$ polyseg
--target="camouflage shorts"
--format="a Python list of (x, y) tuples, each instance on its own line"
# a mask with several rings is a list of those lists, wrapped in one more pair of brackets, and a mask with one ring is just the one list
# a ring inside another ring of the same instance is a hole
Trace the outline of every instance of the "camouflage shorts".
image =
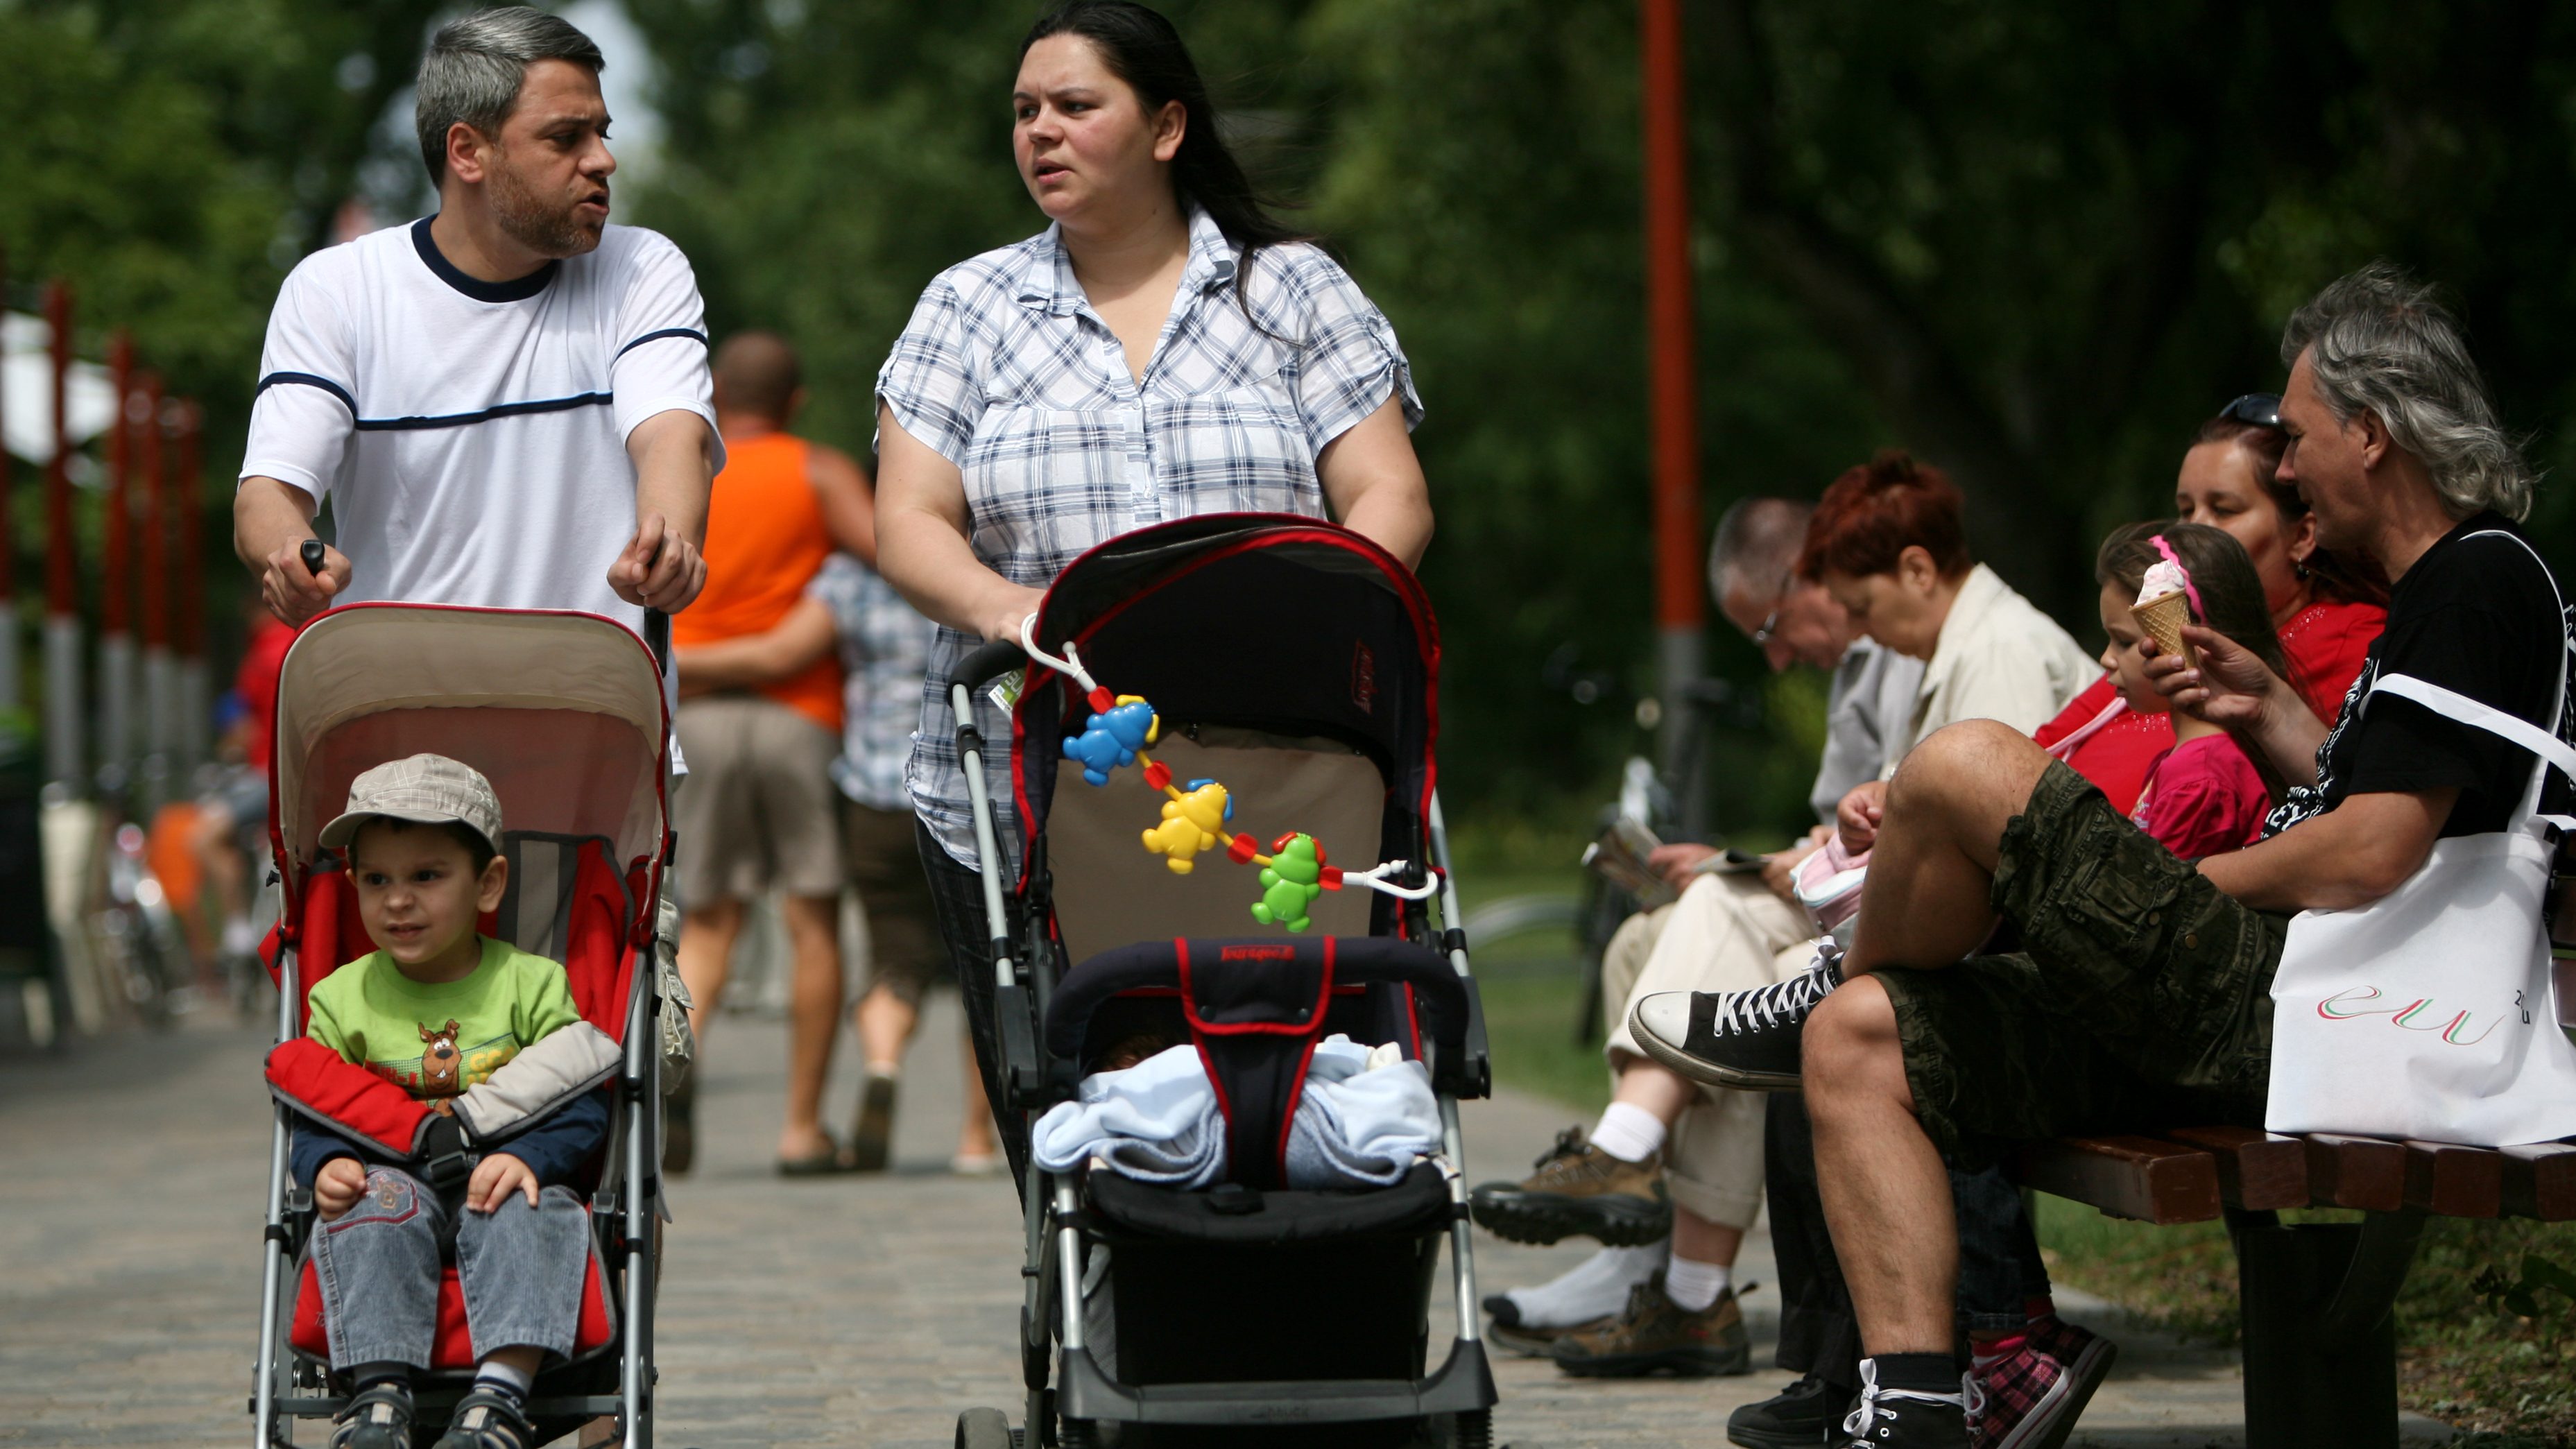
[(2226, 896), (2111, 808), (2100, 792), (2063, 764), (2052, 761), (2002, 838), (1991, 904), (2019, 936), (2019, 953), (1978, 957), (1944, 970), (1889, 970), (1876, 973), (1894, 1005), (1917, 1116), (1944, 1155), (1973, 1164), (1988, 1160), (2002, 1141), (2213, 1122), (2260, 1123), (2272, 1040), (2270, 986), (2289, 918), (2251, 909)]

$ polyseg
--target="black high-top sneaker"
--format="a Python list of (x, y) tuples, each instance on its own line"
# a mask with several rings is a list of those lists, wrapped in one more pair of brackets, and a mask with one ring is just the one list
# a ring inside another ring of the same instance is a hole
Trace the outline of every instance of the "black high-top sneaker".
[(1968, 1421), (1972, 1397), (1978, 1393), (1973, 1375), (1961, 1380), (1959, 1393), (1938, 1393), (1882, 1387), (1877, 1382), (1877, 1364), (1866, 1358), (1859, 1364), (1863, 1382), (1859, 1401), (1842, 1422), (1842, 1436), (1832, 1441), (1840, 1449), (1969, 1449)]
[(1735, 992), (1661, 992), (1641, 998), (1632, 1013), (1629, 1029), (1641, 1047), (1657, 1062), (1694, 1081), (1743, 1090), (1792, 1092), (1800, 1087), (1800, 1057), (1803, 1023), (1819, 1002), (1841, 983), (1841, 949), (1830, 937), (1817, 941), (1815, 962), (1805, 971), (1768, 986)]

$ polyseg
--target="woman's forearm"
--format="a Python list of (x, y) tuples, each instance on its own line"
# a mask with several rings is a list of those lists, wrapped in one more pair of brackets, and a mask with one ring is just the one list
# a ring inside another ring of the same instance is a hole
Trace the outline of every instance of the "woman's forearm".
[(809, 597), (800, 600), (778, 624), (765, 632), (679, 648), (675, 654), (681, 691), (691, 695), (714, 690), (758, 688), (790, 678), (819, 660), (835, 641), (830, 612), (818, 601)]
[(977, 558), (969, 544), (967, 502), (961, 475), (956, 465), (903, 430), (887, 407), (879, 405), (880, 467), (876, 496), (878, 571), (920, 613), (952, 628), (987, 639), (1016, 638), (1019, 620), (1036, 608), (1043, 591), (1010, 582)]
[(1418, 569), (1435, 524), (1426, 481), (1405, 429), (1401, 402), (1392, 397), (1368, 417), (1328, 443), (1316, 459), (1317, 476), (1338, 521), (1386, 549), (1410, 569)]

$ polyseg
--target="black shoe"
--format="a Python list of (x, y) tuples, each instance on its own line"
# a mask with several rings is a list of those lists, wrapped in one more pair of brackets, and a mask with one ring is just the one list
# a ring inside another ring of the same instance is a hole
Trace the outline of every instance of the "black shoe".
[(334, 1420), (328, 1449), (410, 1449), (414, 1409), (410, 1385), (397, 1379), (380, 1379), (357, 1392)]
[(847, 1161), (849, 1170), (862, 1173), (883, 1172), (888, 1165), (898, 1078), (871, 1071), (865, 1073)]
[(1805, 971), (1769, 986), (1729, 993), (1657, 993), (1641, 998), (1631, 1015), (1630, 1031), (1640, 1046), (1657, 1062), (1695, 1082), (1751, 1091), (1793, 1091), (1799, 1088), (1803, 1023), (1819, 1002), (1841, 983), (1841, 949), (1829, 938), (1818, 942), (1815, 964)]
[(1878, 1387), (1875, 1380), (1875, 1363), (1865, 1358), (1860, 1365), (1864, 1384), (1857, 1404), (1841, 1423), (1841, 1435), (1833, 1441), (1843, 1449), (1969, 1449), (1967, 1381), (1959, 1394), (1935, 1394)]
[(534, 1429), (525, 1416), (524, 1405), (518, 1396), (487, 1383), (478, 1383), (459, 1401), (446, 1431), (436, 1442), (434, 1449), (531, 1449), (536, 1442)]
[(1744, 1449), (1813, 1449), (1824, 1442), (1830, 1420), (1845, 1396), (1823, 1380), (1811, 1374), (1799, 1378), (1770, 1399), (1737, 1408), (1726, 1423), (1727, 1441)]
[(1672, 1210), (1663, 1180), (1660, 1151), (1631, 1164), (1587, 1143), (1580, 1128), (1570, 1128), (1537, 1160), (1535, 1173), (1518, 1183), (1496, 1182), (1481, 1185), (1470, 1195), (1473, 1220), (1502, 1239), (1545, 1246), (1573, 1236), (1589, 1236), (1607, 1246), (1627, 1247), (1648, 1244), (1671, 1233)]

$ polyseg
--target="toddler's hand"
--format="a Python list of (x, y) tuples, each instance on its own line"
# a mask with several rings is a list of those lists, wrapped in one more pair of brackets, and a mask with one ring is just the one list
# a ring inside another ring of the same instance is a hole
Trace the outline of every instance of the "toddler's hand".
[(537, 1206), (540, 1188), (535, 1173), (521, 1160), (503, 1152), (483, 1157), (469, 1180), (465, 1204), (470, 1210), (487, 1213), (494, 1211), (515, 1192), (522, 1192), (531, 1208)]
[(349, 1209), (365, 1191), (366, 1173), (362, 1165), (354, 1158), (336, 1157), (327, 1161), (317, 1170), (313, 1187), (314, 1200), (321, 1220), (334, 1221)]

